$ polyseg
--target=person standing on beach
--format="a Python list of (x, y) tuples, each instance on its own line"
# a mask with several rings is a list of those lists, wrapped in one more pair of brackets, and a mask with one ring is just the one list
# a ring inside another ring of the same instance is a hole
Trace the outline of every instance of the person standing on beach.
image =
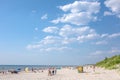
[(34, 72), (34, 69), (32, 67), (32, 72)]
[(54, 75), (54, 68), (52, 68), (52, 75)]
[(56, 76), (57, 71), (55, 67), (54, 69), (54, 73)]
[(95, 65), (93, 65), (93, 72), (95, 72)]
[(48, 72), (48, 76), (51, 76), (51, 71), (49, 67)]

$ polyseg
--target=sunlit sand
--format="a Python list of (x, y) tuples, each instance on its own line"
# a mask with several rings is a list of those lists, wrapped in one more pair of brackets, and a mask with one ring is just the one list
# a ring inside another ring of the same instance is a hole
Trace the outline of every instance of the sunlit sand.
[(35, 72), (37, 73), (31, 72), (24, 72), (24, 71), (17, 74), (12, 74), (8, 73), (4, 74), (0, 74), (0, 80), (120, 80), (120, 76), (119, 71), (115, 70), (107, 70), (99, 68), (96, 68), (94, 72), (92, 69), (88, 69), (84, 68), (84, 72), (82, 73), (78, 73), (77, 69), (74, 69), (64, 68), (62, 69), (57, 70), (57, 74), (52, 76), (48, 76), (48, 70), (44, 70), (43, 72)]

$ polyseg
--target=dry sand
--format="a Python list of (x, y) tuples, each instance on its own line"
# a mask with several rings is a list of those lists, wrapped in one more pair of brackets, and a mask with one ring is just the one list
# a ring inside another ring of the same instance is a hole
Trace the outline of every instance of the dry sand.
[(52, 76), (48, 76), (48, 71), (46, 70), (43, 72), (39, 72), (35, 73), (31, 72), (25, 73), (27, 72), (21, 72), (18, 74), (0, 74), (0, 80), (120, 80), (120, 74), (115, 70), (106, 70), (99, 68), (98, 67), (95, 71), (95, 72), (91, 69), (83, 69), (87, 72), (81, 73), (77, 73), (79, 72), (75, 69), (65, 69), (57, 70), (57, 74)]

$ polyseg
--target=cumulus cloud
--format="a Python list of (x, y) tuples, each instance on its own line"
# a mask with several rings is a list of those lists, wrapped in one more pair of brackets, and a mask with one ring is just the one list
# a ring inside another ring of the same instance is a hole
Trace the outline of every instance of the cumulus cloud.
[(82, 1), (75, 1), (74, 3), (65, 5), (64, 6), (60, 6), (60, 9), (66, 12), (66, 11), (70, 11), (72, 13), (85, 12), (94, 13), (98, 13), (99, 11), (100, 5), (99, 7), (100, 3), (96, 2)]
[(59, 29), (58, 27), (48, 27), (42, 30), (45, 32), (50, 33), (57, 33)]
[(120, 49), (116, 48), (117, 49), (110, 48), (112, 49), (104, 50), (98, 50), (94, 52), (93, 52), (89, 55), (94, 56), (102, 56), (107, 57), (120, 54)]
[(53, 45), (61, 42), (61, 38), (57, 36), (47, 36), (42, 40), (41, 39), (40, 43), (45, 45), (52, 44)]
[(45, 52), (54, 51), (59, 51), (70, 50), (71, 48), (67, 46), (63, 45), (62, 38), (57, 36), (47, 36), (35, 44), (31, 44), (27, 45), (26, 49), (27, 48), (29, 50), (37, 50)]
[[(60, 28), (54, 27), (48, 27), (42, 30), (45, 32), (48, 32), (56, 35), (48, 35), (42, 39), (38, 42), (37, 42), (34, 44), (29, 44), (27, 47), (27, 49), (40, 49), (41, 51), (45, 50), (49, 51), (54, 50), (58, 50), (56, 49), (61, 50), (62, 50), (64, 46), (68, 47), (63, 49), (65, 50), (66, 49), (70, 49), (73, 47), (70, 47), (73, 44), (77, 45), (82, 42), (88, 42), (86, 41), (97, 39), (95, 38), (99, 37), (99, 34), (96, 33), (96, 31), (88, 26), (80, 27), (78, 28), (77, 26), (76, 28), (72, 26), (68, 25), (64, 25), (64, 26)], [(69, 45), (69, 48), (68, 46)]]
[(108, 11), (105, 11), (104, 14), (104, 16), (111, 15), (113, 15), (113, 13)]
[(96, 33), (95, 30), (87, 26), (84, 27), (74, 28), (73, 27), (69, 25), (67, 25), (63, 26), (60, 30), (59, 35), (65, 38), (63, 39), (64, 43), (78, 42), (83, 42), (94, 39), (100, 36), (99, 35), (99, 34)]
[(105, 33), (107, 34), (99, 34), (98, 38), (99, 39), (91, 44), (100, 45), (107, 45), (110, 41), (111, 40), (115, 39), (116, 38), (120, 38), (120, 33), (115, 33), (111, 34)]
[(67, 13), (63, 15), (64, 16), (57, 18), (59, 19), (52, 20), (53, 23), (59, 23), (60, 22), (65, 23), (69, 23), (77, 25), (85, 25), (89, 23), (91, 21), (96, 21), (97, 19), (96, 13), (97, 14), (99, 12), (100, 8), (100, 3), (96, 1), (91, 1), (93, 2), (87, 1), (77, 1), (73, 2), (73, 3), (58, 7), (62, 10), (62, 11), (67, 12)]
[(103, 34), (100, 35), (101, 38), (105, 38), (110, 39), (120, 37), (120, 33), (118, 32), (119, 33), (107, 34), (109, 33)]
[(113, 38), (120, 37), (120, 33), (116, 33), (109, 35), (108, 38)]
[(67, 25), (63, 26), (60, 30), (59, 35), (65, 37), (71, 37), (76, 36), (77, 37), (83, 35), (92, 34), (90, 33), (95, 33), (95, 30), (87, 26), (77, 28), (73, 28), (73, 27), (69, 25)]
[[(73, 26), (69, 25), (65, 25), (63, 26), (62, 26), (58, 28), (57, 26), (55, 27), (56, 26), (51, 26), (50, 28), (50, 26), (43, 29), (43, 32), (47, 33), (51, 33), (52, 34), (48, 34), (43, 38), (39, 41), (35, 43), (27, 45), (27, 47), (26, 48), (30, 50), (33, 49), (37, 49), (41, 51), (45, 51), (60, 50), (65, 49), (63, 50), (68, 49), (66, 50), (70, 49), (72, 49), (75, 47), (72, 45), (78, 46), (82, 43), (85, 43), (90, 42), (90, 45), (93, 44), (91, 45), (95, 44), (95, 46), (103, 45), (107, 45), (107, 44), (109, 41), (115, 39), (113, 38), (118, 38), (120, 37), (120, 33), (107, 34), (109, 33), (101, 34), (97, 33), (96, 30), (88, 26), (78, 27)], [(38, 30), (36, 27), (35, 30)]]
[(104, 38), (109, 36), (109, 34), (105, 33), (107, 34), (103, 34), (102, 33), (101, 38)]
[(78, 37), (77, 40), (80, 40), (78, 41), (82, 42), (86, 40), (97, 39), (95, 38), (99, 37), (99, 35), (95, 33), (93, 33), (91, 34), (83, 35)]
[(45, 14), (40, 18), (43, 20), (47, 19), (49, 17), (47, 16), (49, 15)]
[(120, 18), (120, 0), (106, 0), (104, 3), (106, 7), (108, 7), (110, 11), (105, 12), (107, 11), (105, 11), (104, 15), (115, 15)]
[[(99, 45), (107, 45), (108, 41), (109, 43), (110, 38), (111, 40), (115, 38), (119, 38), (120, 37), (120, 33), (115, 33), (111, 34), (105, 33), (107, 34), (99, 34), (93, 29), (88, 26), (78, 27), (74, 27), (70, 25), (64, 25), (64, 26), (57, 28), (59, 27), (47, 27), (42, 30), (45, 32), (51, 33), (54, 35), (48, 35), (41, 39), (40, 41), (33, 44), (26, 45), (28, 46), (26, 48), (30, 50), (33, 49), (37, 49), (41, 51), (45, 51), (64, 50), (62, 49), (66, 50), (65, 49), (67, 50), (75, 48), (73, 46), (73, 45), (77, 45), (77, 46), (81, 44), (81, 43), (85, 43), (91, 41), (93, 42), (90, 42), (98, 46)], [(111, 51), (114, 52), (116, 51)]]
[(104, 52), (100, 50), (98, 50), (94, 52), (89, 55), (95, 56), (98, 55), (96, 56), (103, 54)]
[(112, 49), (112, 50), (108, 52), (112, 54), (115, 53), (120, 54), (120, 50), (118, 49)]
[(71, 48), (65, 47), (50, 47), (48, 48), (40, 49), (40, 51), (44, 51), (48, 52), (53, 51), (60, 51), (69, 50)]
[(97, 45), (104, 45), (108, 43), (107, 41), (103, 40), (104, 41), (98, 41), (94, 43)]

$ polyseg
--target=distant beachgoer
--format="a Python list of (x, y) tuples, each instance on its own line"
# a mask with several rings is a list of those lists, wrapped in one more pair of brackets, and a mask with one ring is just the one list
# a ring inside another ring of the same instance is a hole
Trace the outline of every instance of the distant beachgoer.
[(34, 69), (32, 67), (32, 72), (34, 72)]
[(93, 65), (93, 72), (95, 72), (95, 65)]
[(52, 70), (52, 75), (54, 75), (54, 67)]
[(57, 72), (57, 71), (55, 67), (54, 72), (55, 76)]
[(48, 76), (51, 76), (51, 71), (49, 67), (48, 72)]
[(36, 70), (33, 68), (32, 67), (32, 72), (36, 73)]

